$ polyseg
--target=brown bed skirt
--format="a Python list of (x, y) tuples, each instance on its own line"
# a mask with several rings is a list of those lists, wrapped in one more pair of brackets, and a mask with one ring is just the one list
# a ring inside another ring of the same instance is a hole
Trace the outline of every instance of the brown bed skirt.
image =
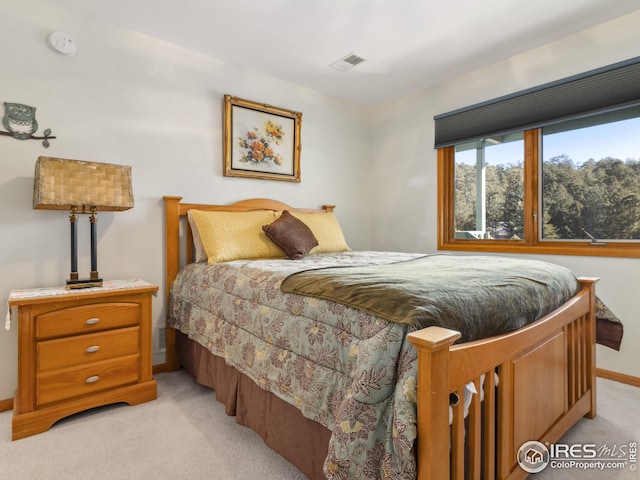
[(236, 416), (236, 422), (253, 430), (264, 440), (265, 444), (299, 469), (304, 475), (313, 480), (326, 480), (322, 467), (327, 454), (331, 433), (326, 427), (303, 416), (298, 409), (273, 394), (258, 387), (250, 378), (225, 363), (224, 359), (214, 355), (201, 345), (176, 330), (176, 348), (179, 361), (183, 368), (192, 375), (199, 384), (209, 387), (215, 390), (217, 400), (224, 404), (226, 415)]

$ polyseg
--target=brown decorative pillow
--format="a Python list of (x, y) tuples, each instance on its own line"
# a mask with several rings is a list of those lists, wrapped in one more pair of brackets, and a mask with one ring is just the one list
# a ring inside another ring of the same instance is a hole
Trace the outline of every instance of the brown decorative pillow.
[(308, 254), (311, 249), (318, 245), (318, 241), (309, 227), (302, 221), (291, 215), (288, 211), (284, 210), (279, 218), (267, 225), (263, 225), (262, 229), (268, 237), (286, 253), (289, 258), (294, 260), (302, 258)]

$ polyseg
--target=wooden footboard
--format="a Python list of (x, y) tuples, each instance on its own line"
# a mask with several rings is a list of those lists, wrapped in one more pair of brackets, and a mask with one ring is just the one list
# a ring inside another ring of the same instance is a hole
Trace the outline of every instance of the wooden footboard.
[[(456, 345), (452, 345), (460, 336), (458, 332), (437, 327), (430, 327), (409, 335), (409, 339), (418, 350), (418, 480), (463, 479), (522, 479), (529, 475), (518, 465), (517, 454), (521, 444), (531, 440), (554, 443), (583, 416), (592, 418), (596, 415), (595, 350), (595, 278), (582, 278), (580, 293), (558, 309), (534, 323), (517, 331), (488, 339)], [(473, 394), (466, 423), (464, 416), (464, 386), (472, 381), (476, 391), (483, 394), (483, 402), (478, 395)], [(450, 394), (455, 392), (461, 400), (453, 409), (452, 422), (449, 426)]]

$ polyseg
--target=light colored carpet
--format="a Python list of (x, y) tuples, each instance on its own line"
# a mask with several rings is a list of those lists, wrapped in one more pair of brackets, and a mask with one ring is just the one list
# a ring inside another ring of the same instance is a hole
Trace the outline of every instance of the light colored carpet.
[[(11, 411), (0, 413), (0, 479), (23, 480), (112, 480), (171, 480), (175, 479), (250, 480), (254, 479), (303, 480), (304, 475), (268, 448), (254, 432), (236, 424), (233, 417), (228, 417), (210, 390), (199, 386), (183, 371), (156, 375), (158, 383), (158, 400), (137, 406), (113, 405), (78, 414), (58, 422), (48, 432), (11, 442)], [(640, 440), (640, 389), (605, 380), (599, 379), (598, 416), (595, 420), (581, 420), (562, 441), (602, 444), (625, 443)], [(553, 470), (548, 469), (530, 478), (556, 480), (580, 478), (584, 480), (637, 479), (640, 475), (627, 471), (595, 471)]]
[[(634, 442), (640, 445), (640, 388), (604, 379), (597, 378), (597, 416), (591, 420), (583, 418), (558, 442), (569, 445), (582, 444), (594, 444), (599, 449), (605, 446), (613, 452), (620, 452), (620, 446)], [(640, 479), (640, 472), (631, 470), (627, 467), (619, 470), (609, 469), (599, 471), (595, 469), (581, 470), (577, 468), (553, 469), (548, 466), (541, 473), (529, 475), (531, 480), (574, 480), (578, 478), (582, 480), (623, 480)], [(625, 459), (629, 458), (627, 447)], [(636, 463), (640, 468), (640, 457)], [(618, 450), (614, 450), (613, 446), (617, 446)]]
[(158, 385), (158, 400), (132, 407), (125, 404), (118, 404), (80, 413), (57, 422), (48, 432), (10, 442), (12, 412), (3, 412), (0, 416), (0, 479), (13, 480), (168, 480), (199, 479), (222, 480), (277, 479), (301, 480), (305, 478), (297, 469), (266, 447), (261, 438), (250, 430), (235, 423), (235, 419), (226, 415), (223, 406), (216, 400), (212, 390), (199, 386), (183, 371), (155, 375)]

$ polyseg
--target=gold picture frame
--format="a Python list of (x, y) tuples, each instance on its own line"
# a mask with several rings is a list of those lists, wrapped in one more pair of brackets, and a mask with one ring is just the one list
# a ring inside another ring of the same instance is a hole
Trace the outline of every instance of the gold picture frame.
[(244, 99), (224, 94), (224, 176), (300, 182), (300, 156), (301, 148), (300, 137), (302, 113)]

